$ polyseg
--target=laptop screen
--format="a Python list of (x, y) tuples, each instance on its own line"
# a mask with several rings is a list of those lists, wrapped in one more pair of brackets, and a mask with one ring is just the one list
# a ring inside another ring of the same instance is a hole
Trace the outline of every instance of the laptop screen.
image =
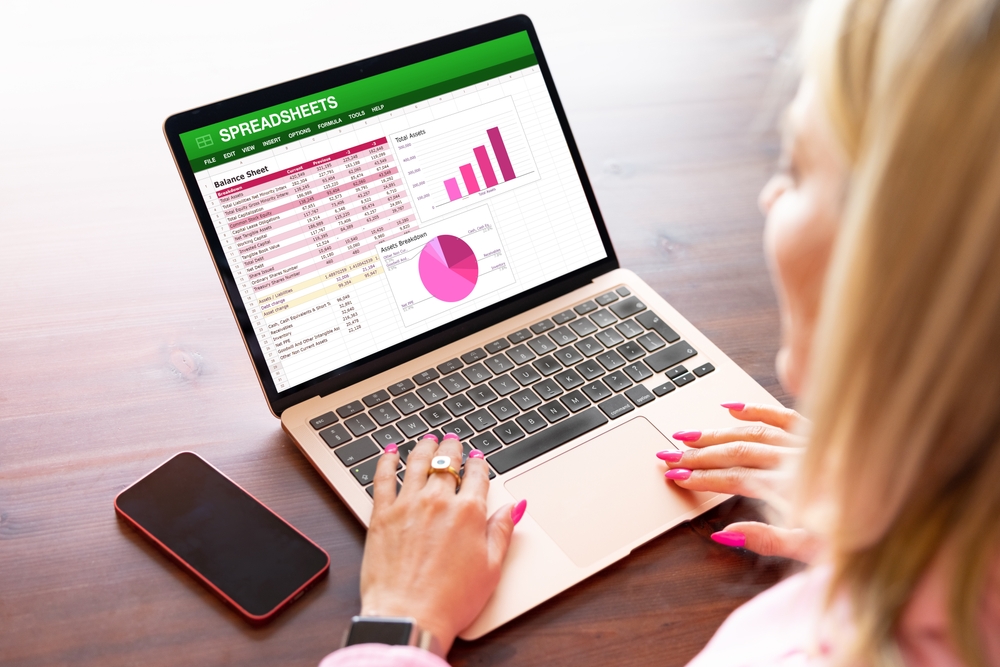
[(527, 32), (519, 32), (179, 134), (179, 138), (277, 392), (283, 392), (608, 257)]

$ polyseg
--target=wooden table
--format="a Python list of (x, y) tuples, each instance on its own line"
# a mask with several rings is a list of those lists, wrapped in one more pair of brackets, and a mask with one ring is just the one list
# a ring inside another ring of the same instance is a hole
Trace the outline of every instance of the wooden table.
[[(291, 443), (268, 412), (158, 128), (168, 113), (515, 12), (522, 4), (414, 3), (380, 2), (375, 22), (369, 5), (321, 2), (164, 5), (155, 11), (128, 4), (19, 4), (1, 48), (4, 104), (0, 106), (0, 234), (0, 665), (312, 665), (337, 645), (350, 615), (358, 609), (358, 573), (365, 533)], [(761, 250), (762, 222), (754, 201), (779, 150), (764, 91), (794, 28), (794, 0), (689, 0), (634, 7), (546, 4), (530, 7), (623, 266), (634, 269), (772, 392), (788, 403), (773, 375), (779, 317)], [(734, 501), (655, 540), (624, 560), (475, 643), (459, 643), (451, 654), (453, 664), (682, 664), (697, 652), (733, 608), (779, 579), (787, 564), (716, 546), (706, 535), (732, 520), (757, 514), (751, 503)], [(252, 629), (115, 518), (111, 499), (127, 485), (180, 449), (200, 452), (328, 550), (334, 561), (328, 578), (268, 627)]]

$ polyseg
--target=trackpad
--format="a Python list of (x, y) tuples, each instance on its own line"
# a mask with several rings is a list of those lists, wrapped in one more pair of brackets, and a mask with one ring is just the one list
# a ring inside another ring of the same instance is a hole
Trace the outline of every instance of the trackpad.
[(666, 468), (655, 456), (657, 452), (675, 447), (646, 418), (638, 417), (504, 483), (505, 487), (514, 497), (528, 499), (528, 513), (578, 567), (585, 567), (643, 538), (650, 539), (715, 495), (687, 492), (666, 481), (662, 475)]

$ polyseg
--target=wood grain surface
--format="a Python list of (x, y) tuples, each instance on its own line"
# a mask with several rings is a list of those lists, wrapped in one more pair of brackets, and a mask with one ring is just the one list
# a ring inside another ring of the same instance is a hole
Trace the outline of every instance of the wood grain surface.
[[(791, 0), (696, 0), (637, 3), (417, 3), (396, 1), (377, 3), (101, 3), (19, 3), (6, 9), (0, 114), (0, 467), (0, 665), (314, 665), (339, 643), (350, 616), (358, 610), (358, 573), (365, 534), (270, 416), (159, 130), (169, 113), (521, 11), (533, 17), (622, 264), (636, 271), (774, 394), (789, 404), (773, 376), (780, 322), (763, 255), (757, 197), (779, 149), (768, 102), (773, 73), (794, 32), (799, 4)], [(450, 657), (453, 665), (682, 665), (700, 649), (731, 610), (782, 577), (789, 564), (719, 547), (706, 536), (729, 522), (758, 514), (755, 504), (736, 500), (655, 540), (620, 562), (475, 643), (458, 642)], [(331, 553), (330, 576), (265, 628), (251, 628), (115, 517), (111, 499), (130, 483), (181, 449), (199, 452)]]

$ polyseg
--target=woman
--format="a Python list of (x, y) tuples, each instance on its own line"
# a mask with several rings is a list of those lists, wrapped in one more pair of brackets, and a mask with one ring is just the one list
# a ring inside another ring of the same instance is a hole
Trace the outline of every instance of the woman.
[[(804, 34), (806, 75), (789, 113), (784, 165), (760, 196), (767, 217), (766, 246), (782, 307), (784, 340), (777, 367), (787, 389), (802, 394), (803, 411), (813, 419), (811, 428), (794, 412), (728, 403), (731, 414), (751, 423), (743, 429), (675, 434), (691, 448), (660, 462), (669, 481), (688, 488), (772, 496), (783, 489), (781, 467), (792, 468), (794, 484), (787, 493), (795, 531), (749, 523), (733, 524), (714, 538), (721, 543), (805, 559), (812, 567), (748, 602), (729, 618), (693, 665), (1000, 664), (1000, 260), (1000, 0), (828, 0), (814, 5)], [(475, 455), (469, 460), (462, 491), (454, 496), (445, 476), (413, 473), (436, 453), (459, 455), (458, 440), (423, 441), (410, 456), (410, 471), (398, 499), (392, 475), (396, 455), (384, 455), (377, 474), (375, 508), (362, 569), (362, 613), (413, 616), (437, 637), (441, 656), (484, 605), (497, 582), (501, 563), (523, 504), (485, 518), (486, 464)], [(329, 655), (322, 665), (444, 665), (443, 659), (416, 648), (362, 644)], [(418, 553), (420, 558), (392, 559), (399, 552)]]

